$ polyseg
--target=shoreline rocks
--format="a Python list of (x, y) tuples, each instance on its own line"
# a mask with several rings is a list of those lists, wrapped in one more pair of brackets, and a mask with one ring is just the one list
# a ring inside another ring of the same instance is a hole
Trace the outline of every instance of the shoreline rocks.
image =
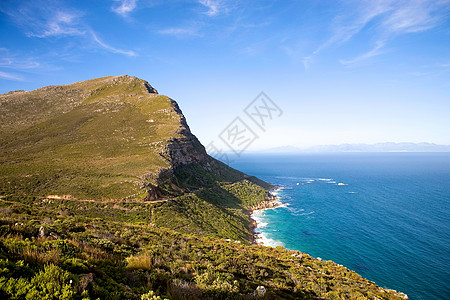
[[(256, 206), (252, 206), (248, 208), (248, 216), (250, 217), (251, 223), (249, 227), (252, 236), (251, 239), (251, 243), (254, 244), (262, 244), (256, 240), (260, 239), (257, 235), (256, 230), (258, 226), (258, 224), (255, 219), (252, 218), (252, 214), (256, 211), (260, 210), (273, 209), (283, 205), (286, 205), (286, 203), (281, 202), (277, 196), (269, 192), (267, 201), (263, 201)], [(278, 189), (280, 188), (275, 188)]]

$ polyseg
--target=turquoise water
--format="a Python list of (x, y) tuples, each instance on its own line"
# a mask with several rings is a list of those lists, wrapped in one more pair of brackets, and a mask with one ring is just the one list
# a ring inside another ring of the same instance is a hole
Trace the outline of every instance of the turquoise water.
[(344, 153), (340, 154), (271, 155), (246, 155), (230, 165), (235, 168), (282, 187), (278, 194), (282, 202), (287, 202), (288, 206), (262, 212), (256, 217), (261, 225), (259, 229), (266, 244), (282, 245), (289, 249), (299, 250), (324, 259), (334, 261), (356, 271), (381, 286), (405, 292), (412, 299), (450, 299), (450, 154), (440, 153)]

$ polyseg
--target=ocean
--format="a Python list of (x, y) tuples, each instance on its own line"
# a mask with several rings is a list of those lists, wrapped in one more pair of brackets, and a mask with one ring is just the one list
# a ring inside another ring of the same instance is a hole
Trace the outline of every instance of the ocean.
[(274, 155), (247, 154), (234, 161), (231, 166), (248, 174), (254, 175), (281, 188), (277, 193), (281, 201), (288, 204), (274, 209), (259, 211), (253, 216), (259, 224), (257, 229), (262, 242), (270, 246), (280, 245), (292, 250), (297, 250), (341, 264), (384, 287), (404, 292), (412, 299), (450, 299), (450, 153), (337, 153), (329, 154)]

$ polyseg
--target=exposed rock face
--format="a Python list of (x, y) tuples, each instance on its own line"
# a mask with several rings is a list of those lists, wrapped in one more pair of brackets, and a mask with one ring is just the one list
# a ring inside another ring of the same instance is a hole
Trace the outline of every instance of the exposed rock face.
[(156, 200), (162, 197), (162, 195), (158, 188), (153, 185), (150, 184), (146, 186), (147, 188), (147, 195), (145, 200), (152, 201)]
[(205, 148), (191, 131), (183, 114), (177, 103), (174, 100), (170, 99), (172, 108), (179, 119), (179, 123), (180, 125), (177, 131), (177, 137), (169, 139), (166, 145), (161, 149), (160, 154), (169, 164), (169, 167), (160, 169), (156, 174), (149, 174), (145, 177), (155, 179), (156, 185), (152, 183), (144, 181), (144, 186), (146, 186), (148, 191), (148, 195), (146, 199), (151, 201), (156, 200), (164, 196), (164, 192), (162, 192), (160, 187), (164, 185), (170, 190), (175, 193), (179, 192), (182, 193), (186, 191), (181, 187), (176, 177), (176, 171), (192, 165), (196, 165), (209, 170), (211, 160), (213, 160), (206, 152)]
[(262, 202), (261, 202), (256, 206), (249, 207), (249, 209), (253, 211), (253, 210), (268, 209), (277, 207), (284, 204), (279, 201), (278, 197), (270, 193), (268, 193), (267, 200)]
[(171, 140), (167, 147), (167, 153), (171, 160), (171, 164), (173, 168), (194, 163), (201, 163), (206, 161), (208, 157), (205, 150), (196, 138), (195, 136), (191, 135), (185, 138), (175, 139)]
[(178, 132), (181, 137), (169, 140), (169, 142), (165, 150), (165, 154), (169, 156), (172, 169), (182, 166), (194, 163), (200, 163), (205, 162), (208, 158), (205, 148), (203, 146), (196, 137), (192, 134), (185, 118), (182, 112), (177, 103), (173, 100), (171, 100), (171, 104), (174, 110), (178, 115), (180, 119), (180, 128)]

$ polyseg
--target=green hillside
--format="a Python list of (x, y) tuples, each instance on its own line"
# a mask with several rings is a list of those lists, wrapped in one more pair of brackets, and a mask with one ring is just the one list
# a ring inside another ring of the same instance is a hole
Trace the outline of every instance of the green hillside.
[(45, 87), (31, 92), (15, 92), (0, 96), (1, 127), (0, 146), (1, 159), (0, 176), (2, 177), (0, 189), (2, 194), (20, 193), (45, 196), (50, 194), (67, 195), (85, 198), (121, 198), (141, 192), (140, 187), (144, 175), (154, 173), (159, 169), (169, 167), (169, 162), (158, 154), (167, 143), (168, 137), (177, 137), (181, 136), (180, 120), (181, 116), (175, 111), (171, 100), (167, 97), (159, 95), (146, 82), (136, 78), (126, 76), (101, 78), (62, 86)]

